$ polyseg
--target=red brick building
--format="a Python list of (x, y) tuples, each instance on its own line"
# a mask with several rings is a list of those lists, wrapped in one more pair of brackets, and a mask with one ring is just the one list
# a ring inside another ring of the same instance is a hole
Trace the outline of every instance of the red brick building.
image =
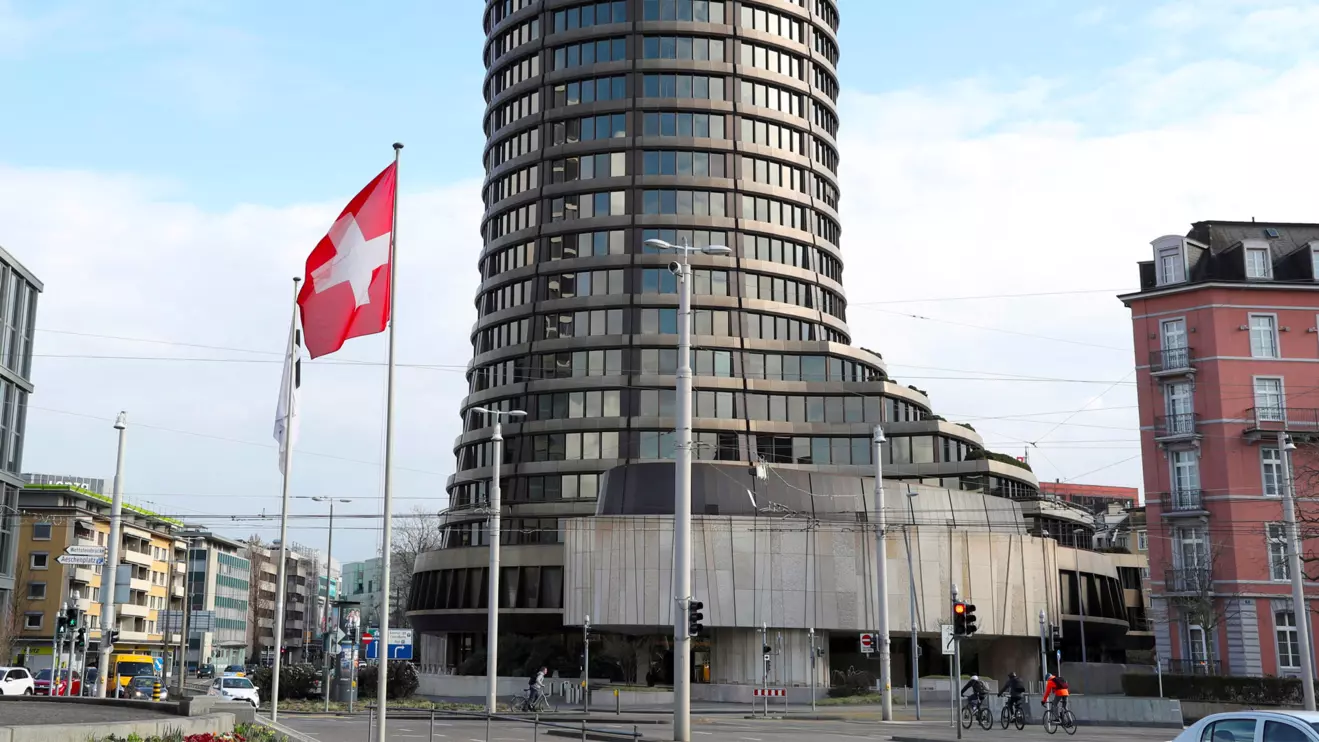
[[(1290, 457), (1297, 475), (1315, 466), (1314, 444), (1319, 421), (1319, 224), (1277, 224), (1209, 221), (1195, 223), (1186, 236), (1164, 236), (1153, 241), (1152, 260), (1139, 263), (1141, 290), (1119, 298), (1131, 309), (1135, 345), (1152, 593), (1151, 613), (1158, 651), (1166, 669), (1239, 675), (1286, 675), (1299, 673), (1299, 630), (1292, 604), (1280, 502), (1285, 482), (1279, 440), (1286, 435), (1299, 447)], [(1319, 585), (1306, 585), (1311, 612), (1319, 599)]]
[(1095, 513), (1105, 511), (1109, 504), (1116, 504), (1124, 508), (1135, 507), (1139, 501), (1139, 492), (1138, 488), (1079, 484), (1063, 482), (1040, 482), (1041, 493), (1078, 506)]

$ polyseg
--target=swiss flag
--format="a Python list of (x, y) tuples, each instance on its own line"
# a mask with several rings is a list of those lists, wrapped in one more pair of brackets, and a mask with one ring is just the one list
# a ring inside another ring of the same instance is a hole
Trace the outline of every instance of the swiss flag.
[(347, 205), (325, 237), (321, 239), (306, 261), (305, 281), (298, 297), (305, 345), (312, 359), (340, 350), (347, 339), (383, 332), (390, 318), (390, 246), (396, 190), (396, 164), (390, 164)]

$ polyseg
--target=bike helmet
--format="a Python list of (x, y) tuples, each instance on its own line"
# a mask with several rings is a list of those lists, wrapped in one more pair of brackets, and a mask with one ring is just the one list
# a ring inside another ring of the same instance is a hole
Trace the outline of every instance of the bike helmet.
[(974, 675), (970, 677), (972, 681), (979, 681), (979, 679), (978, 675)]
[(1018, 675), (1014, 672), (1010, 672), (1008, 677), (1010, 678), (1008, 679), (1016, 679)]

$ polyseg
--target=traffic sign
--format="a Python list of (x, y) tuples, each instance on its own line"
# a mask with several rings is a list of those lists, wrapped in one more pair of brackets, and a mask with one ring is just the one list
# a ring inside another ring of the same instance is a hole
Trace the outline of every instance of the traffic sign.
[(955, 641), (952, 625), (940, 625), (941, 635), (942, 653), (945, 655), (953, 655), (955, 652)]
[(361, 644), (366, 645), (372, 644), (375, 640), (375, 636), (372, 630), (367, 630), (362, 632), (361, 637)]
[(69, 554), (62, 554), (55, 560), (62, 565), (93, 566), (100, 566), (105, 564), (106, 560), (104, 556), (75, 555)]
[(388, 644), (392, 646), (397, 645), (406, 645), (411, 646), (413, 643), (413, 629), (395, 629), (391, 628), (389, 631), (389, 637)]
[[(391, 644), (388, 645), (387, 654), (388, 659), (395, 660), (411, 660), (413, 657), (413, 646), (410, 644)], [(365, 645), (365, 655), (366, 659), (379, 659), (380, 647), (381, 643), (378, 641), (374, 641), (369, 644)]]
[(106, 547), (93, 545), (71, 545), (66, 547), (65, 554), (79, 556), (105, 556), (107, 552)]
[(872, 654), (875, 650), (875, 635), (872, 633), (866, 633), (864, 632), (860, 634), (860, 646), (862, 654)]

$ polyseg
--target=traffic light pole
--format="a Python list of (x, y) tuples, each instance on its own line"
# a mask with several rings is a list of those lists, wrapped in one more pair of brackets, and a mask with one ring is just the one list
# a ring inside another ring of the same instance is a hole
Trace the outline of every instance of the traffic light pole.
[(876, 574), (877, 578), (876, 589), (878, 601), (877, 608), (881, 695), (881, 717), (883, 721), (893, 721), (891, 674), (891, 646), (889, 626), (888, 571), (886, 540), (887, 521), (883, 481), (882, 444), (886, 438), (880, 425), (875, 425), (873, 434), (875, 475), (874, 506), (876, 517), (876, 549), (877, 555)]

